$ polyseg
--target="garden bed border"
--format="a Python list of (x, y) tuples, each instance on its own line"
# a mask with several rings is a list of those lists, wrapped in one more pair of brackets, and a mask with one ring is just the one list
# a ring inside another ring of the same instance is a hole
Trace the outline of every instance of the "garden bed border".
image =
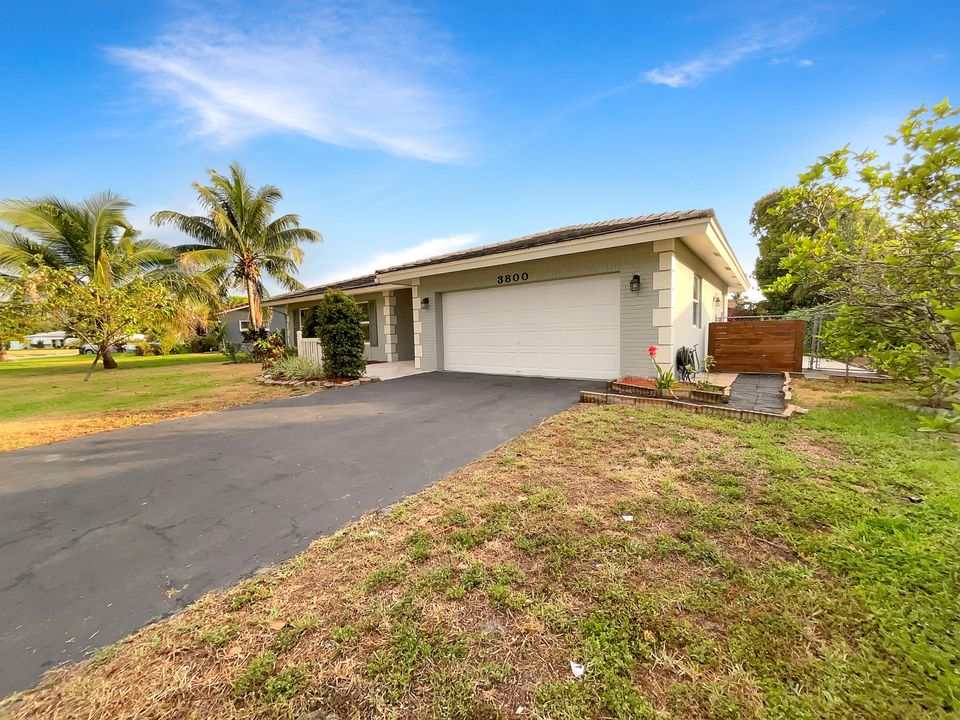
[(755, 421), (766, 422), (790, 420), (796, 406), (788, 404), (783, 414), (766, 413), (757, 411), (736, 409), (728, 406), (715, 404), (698, 404), (669, 399), (622, 395), (611, 393), (588, 391), (580, 391), (580, 402), (591, 404), (665, 407), (671, 407), (693, 413), (721, 417), (727, 417), (747, 421)]
[(706, 403), (717, 404), (724, 404), (730, 402), (729, 388), (722, 388), (718, 391), (704, 390), (690, 384), (676, 387), (671, 390), (660, 390), (656, 388), (614, 380), (607, 383), (607, 392), (620, 395), (654, 398), (660, 398), (666, 392), (670, 392), (673, 398), (679, 399), (690, 398)]
[(320, 379), (312, 380), (278, 380), (269, 378), (262, 376), (257, 376), (256, 382), (263, 385), (294, 387), (319, 387), (322, 389), (328, 389), (344, 387), (351, 387), (374, 382), (382, 382), (379, 377), (366, 376), (350, 381), (338, 383)]

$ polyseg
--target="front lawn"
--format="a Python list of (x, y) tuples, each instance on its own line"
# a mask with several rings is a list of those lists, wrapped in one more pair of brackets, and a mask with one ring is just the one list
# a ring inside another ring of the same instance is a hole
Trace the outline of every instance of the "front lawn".
[(74, 350), (74, 355), (55, 357), (21, 357), (0, 364), (0, 452), (110, 429), (114, 429), (289, 395), (289, 391), (257, 385), (252, 380), (261, 371), (257, 364), (229, 364), (220, 353), (142, 357), (118, 354), (119, 369), (105, 372), (99, 365), (87, 383), (82, 380), (93, 359), (90, 355), (79, 356)]
[(960, 461), (951, 442), (915, 432), (914, 415), (890, 403), (897, 391), (799, 382), (795, 395), (813, 411), (788, 424), (748, 424), (660, 409), (583, 405), (564, 412), (414, 497), (313, 544), (305, 553), (228, 591), (210, 594), (179, 615), (95, 654), (88, 663), (59, 671), (6, 707), (13, 718), (259, 717), (310, 718), (828, 718), (947, 718), (960, 713)]
[(7, 358), (23, 358), (52, 356), (77, 356), (79, 353), (77, 348), (26, 348), (15, 350), (7, 350), (5, 354)]

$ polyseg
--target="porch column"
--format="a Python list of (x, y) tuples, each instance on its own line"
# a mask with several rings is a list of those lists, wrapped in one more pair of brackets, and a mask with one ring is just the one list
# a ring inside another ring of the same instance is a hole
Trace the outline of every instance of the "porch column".
[(421, 342), (422, 336), (421, 310), (419, 288), (419, 278), (413, 282), (411, 287), (412, 293), (412, 310), (413, 328), (414, 358), (415, 368), (420, 369), (422, 364), (422, 346)]
[(393, 290), (383, 291), (384, 305), (384, 347), (387, 362), (396, 362), (398, 359), (397, 342), (397, 329), (396, 296)]
[(674, 349), (673, 330), (676, 298), (675, 281), (676, 268), (675, 239), (654, 241), (653, 250), (658, 260), (658, 267), (653, 276), (653, 289), (658, 292), (658, 303), (652, 314), (652, 323), (657, 332), (657, 363), (665, 369), (672, 368), (674, 360)]

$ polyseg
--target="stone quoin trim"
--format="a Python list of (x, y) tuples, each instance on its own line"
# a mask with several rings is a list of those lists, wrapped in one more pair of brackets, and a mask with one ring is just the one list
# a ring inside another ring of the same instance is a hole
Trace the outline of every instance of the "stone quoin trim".
[(653, 288), (658, 294), (657, 306), (652, 313), (652, 322), (657, 334), (657, 363), (665, 368), (671, 367), (673, 363), (674, 348), (673, 341), (674, 310), (676, 299), (675, 279), (676, 269), (676, 239), (654, 241), (653, 250), (657, 258), (658, 265), (653, 277)]
[(399, 357), (397, 349), (398, 340), (397, 333), (396, 297), (394, 290), (385, 290), (383, 293), (384, 309), (384, 349), (387, 362), (393, 362), (397, 361)]
[(422, 348), (421, 339), (422, 330), (420, 297), (419, 292), (419, 280), (414, 280), (411, 285), (412, 297), (413, 332), (414, 350), (414, 361), (416, 369), (420, 369), (422, 364), (422, 356), (423, 352)]

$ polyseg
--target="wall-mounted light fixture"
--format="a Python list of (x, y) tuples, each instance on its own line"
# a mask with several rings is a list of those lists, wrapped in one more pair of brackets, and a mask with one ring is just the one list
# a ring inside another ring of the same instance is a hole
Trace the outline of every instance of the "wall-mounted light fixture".
[(629, 286), (631, 292), (639, 292), (641, 288), (641, 279), (638, 274), (634, 274), (630, 281)]
[(429, 310), (429, 298), (424, 296), (421, 300), (421, 308), (425, 310)]
[(721, 305), (721, 299), (719, 295), (715, 295), (713, 299), (713, 303), (714, 307), (719, 309)]

